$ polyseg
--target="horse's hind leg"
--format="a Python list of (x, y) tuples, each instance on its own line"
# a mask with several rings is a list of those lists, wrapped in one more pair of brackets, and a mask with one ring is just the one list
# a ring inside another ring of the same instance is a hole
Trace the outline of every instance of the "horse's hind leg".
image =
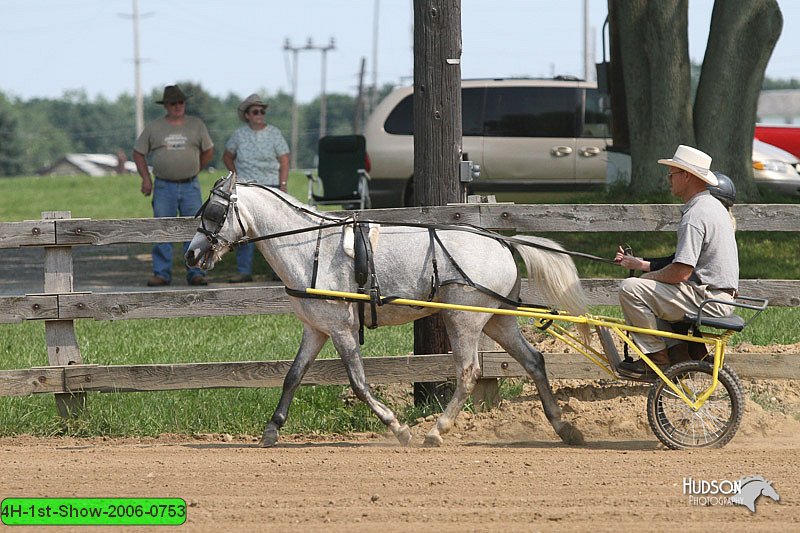
[(356, 333), (347, 331), (330, 337), (345, 366), (352, 389), (358, 398), (365, 403), (392, 432), (401, 444), (407, 446), (411, 439), (411, 432), (406, 424), (401, 425), (392, 410), (375, 398), (370, 391), (366, 378)]
[(442, 442), (442, 435), (450, 431), (456, 418), (461, 411), (467, 399), (472, 392), (477, 381), (480, 368), (477, 351), (481, 328), (486, 319), (485, 315), (477, 313), (453, 312), (446, 311), (442, 313), (456, 366), (457, 383), (454, 394), (433, 428), (427, 433), (424, 444), (428, 446), (440, 446)]
[(271, 447), (277, 443), (280, 428), (285, 424), (290, 406), (297, 388), (300, 384), (309, 366), (315, 359), (328, 339), (328, 335), (304, 325), (302, 340), (298, 352), (284, 380), (282, 393), (276, 409), (264, 431), (260, 443), (261, 447)]
[(570, 423), (561, 420), (561, 411), (555, 399), (546, 374), (544, 358), (523, 336), (513, 316), (494, 315), (487, 323), (484, 329), (485, 333), (494, 340), (521, 365), (534, 380), (547, 418), (564, 443), (571, 444), (583, 444), (584, 440), (581, 432)]

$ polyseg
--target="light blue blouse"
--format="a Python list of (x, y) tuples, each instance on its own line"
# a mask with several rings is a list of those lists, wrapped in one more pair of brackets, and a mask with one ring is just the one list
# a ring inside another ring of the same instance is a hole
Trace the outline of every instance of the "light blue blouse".
[(237, 180), (244, 182), (254, 182), (273, 187), (279, 187), (279, 171), (280, 165), (277, 158), (289, 153), (289, 148), (280, 130), (272, 125), (267, 125), (264, 129), (255, 131), (248, 126), (239, 127), (233, 134), (226, 144), (225, 149), (235, 155), (235, 165), (237, 173)]

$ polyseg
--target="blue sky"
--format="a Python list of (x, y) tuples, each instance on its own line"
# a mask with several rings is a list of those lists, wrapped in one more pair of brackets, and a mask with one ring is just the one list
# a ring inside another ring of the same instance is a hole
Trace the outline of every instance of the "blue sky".
[[(315, 45), (325, 45), (333, 36), (337, 48), (327, 53), (326, 92), (356, 94), (361, 57), (367, 60), (365, 83), (370, 84), (375, 74), (379, 83), (409, 83), (412, 72), (412, 0), (160, 0), (139, 0), (142, 91), (146, 93), (178, 80), (198, 81), (209, 92), (221, 97), (231, 92), (243, 96), (254, 91), (291, 91), (289, 60), (282, 47), (287, 37), (293, 46), (303, 46), (310, 36)], [(91, 99), (99, 95), (112, 99), (123, 92), (134, 94), (133, 39), (132, 0), (0, 0), (3, 25), (0, 35), (0, 92), (25, 99), (33, 97), (59, 97), (67, 90), (84, 89)], [(462, 77), (545, 76), (564, 74), (583, 76), (583, 0), (462, 0)], [(800, 79), (800, 34), (793, 30), (800, 25), (800, 1), (780, 0), (785, 27), (767, 70), (768, 77)], [(702, 60), (713, 1), (690, 0), (689, 26), (690, 56), (698, 61)], [(321, 52), (314, 51), (299, 52), (298, 98), (305, 103), (321, 92)], [(589, 22), (594, 39), (595, 60), (601, 59), (601, 30), (607, 11), (606, 0), (589, 0)], [(373, 64), (373, 21), (376, 2), (379, 6), (377, 69)]]

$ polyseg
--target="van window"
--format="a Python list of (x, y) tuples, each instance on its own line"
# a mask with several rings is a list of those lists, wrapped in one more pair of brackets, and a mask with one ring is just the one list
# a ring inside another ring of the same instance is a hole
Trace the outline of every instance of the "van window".
[(387, 133), (398, 135), (413, 135), (413, 94), (411, 94), (401, 100), (395, 108), (391, 112), (385, 121), (384, 128)]
[(462, 90), (462, 136), (483, 136), (483, 126), (484, 96), (485, 92), (484, 88), (467, 88)]
[(577, 113), (580, 103), (578, 99), (578, 89), (558, 87), (509, 87), (507, 88), (488, 88), (486, 93), (484, 135), (494, 137), (576, 137)]
[[(483, 124), (484, 88), (464, 88), (462, 92), (462, 136), (483, 136)], [(388, 134), (403, 135), (413, 135), (413, 93), (402, 99), (391, 112), (384, 123), (384, 129)]]
[(585, 92), (585, 107), (584, 120), (581, 137), (592, 138), (605, 138), (610, 137), (608, 122), (608, 117), (606, 113), (608, 106), (604, 96), (597, 89), (587, 89)]

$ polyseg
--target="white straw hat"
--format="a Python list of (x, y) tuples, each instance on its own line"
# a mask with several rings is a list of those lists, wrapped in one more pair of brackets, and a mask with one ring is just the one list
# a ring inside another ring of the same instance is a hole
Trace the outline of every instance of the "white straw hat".
[(684, 145), (679, 145), (674, 156), (670, 159), (660, 159), (657, 163), (680, 168), (699, 178), (710, 185), (715, 186), (719, 185), (716, 177), (710, 170), (712, 158), (700, 150)]

